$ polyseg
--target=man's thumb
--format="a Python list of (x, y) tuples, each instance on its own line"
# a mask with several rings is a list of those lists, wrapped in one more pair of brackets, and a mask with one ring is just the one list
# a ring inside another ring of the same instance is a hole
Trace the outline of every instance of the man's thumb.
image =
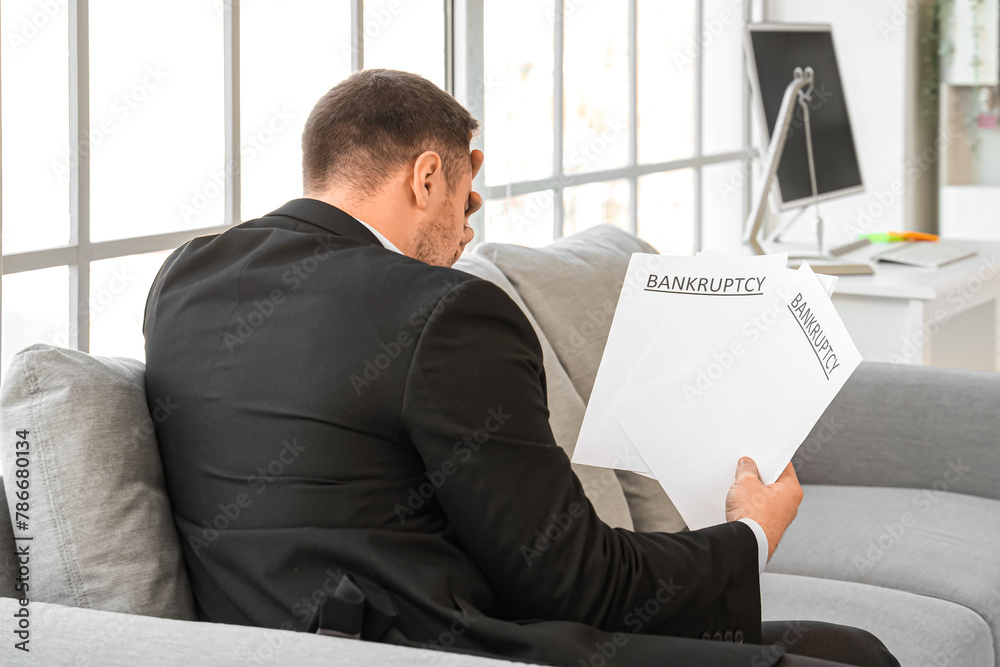
[(755, 462), (750, 457), (742, 457), (738, 462), (736, 473), (736, 480), (738, 481), (745, 477), (752, 476), (759, 479), (759, 473)]

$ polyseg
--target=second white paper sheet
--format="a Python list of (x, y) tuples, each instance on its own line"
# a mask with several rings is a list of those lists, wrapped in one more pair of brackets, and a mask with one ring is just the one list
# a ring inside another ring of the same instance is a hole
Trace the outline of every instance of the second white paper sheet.
[[(735, 317), (748, 316), (762, 307), (758, 302), (774, 289), (786, 271), (787, 256), (783, 254), (737, 258), (725, 256), (675, 257), (636, 253), (631, 258), (593, 390), (590, 397), (573, 458), (575, 463), (629, 470), (648, 475), (652, 472), (611, 412), (621, 393), (633, 386), (634, 375), (650, 342), (678, 350), (693, 349), (707, 336), (721, 329)], [(698, 291), (705, 295), (721, 292), (734, 297), (706, 296), (701, 299), (675, 298), (678, 291)]]

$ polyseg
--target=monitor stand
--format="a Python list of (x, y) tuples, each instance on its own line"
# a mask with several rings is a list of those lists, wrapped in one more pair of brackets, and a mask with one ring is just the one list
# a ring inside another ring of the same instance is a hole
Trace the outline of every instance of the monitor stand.
[[(765, 254), (764, 247), (758, 237), (762, 230), (767, 198), (776, 176), (792, 120), (794, 106), (799, 103), (802, 107), (809, 167), (813, 198), (811, 204), (816, 205), (818, 198), (811, 134), (809, 108), (807, 103), (814, 84), (814, 73), (811, 67), (794, 69), (793, 78), (785, 90), (771, 140), (764, 159), (762, 188), (754, 202), (747, 220), (745, 240), (757, 255)], [(838, 258), (837, 248), (831, 251), (832, 258), (822, 253), (822, 220), (817, 216), (818, 258), (808, 261), (815, 272), (831, 275), (862, 275), (874, 273), (873, 265), (866, 263), (850, 263)], [(781, 227), (770, 237), (774, 240), (800, 216), (796, 216)], [(797, 266), (806, 259), (800, 255)]]

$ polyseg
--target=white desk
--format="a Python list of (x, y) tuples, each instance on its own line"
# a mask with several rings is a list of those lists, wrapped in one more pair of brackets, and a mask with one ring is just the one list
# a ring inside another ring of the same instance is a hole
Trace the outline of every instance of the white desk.
[[(877, 261), (875, 276), (841, 276), (832, 300), (865, 360), (895, 363), (920, 364), (998, 371), (998, 300), (1000, 296), (1000, 242), (948, 240), (940, 242), (977, 250), (979, 255), (931, 270)], [(862, 260), (886, 248), (886, 244), (873, 244), (844, 256), (847, 261)]]

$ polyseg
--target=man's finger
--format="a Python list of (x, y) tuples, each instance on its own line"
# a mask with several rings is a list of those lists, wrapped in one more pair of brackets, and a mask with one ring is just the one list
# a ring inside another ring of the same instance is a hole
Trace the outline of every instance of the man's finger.
[(474, 191), (470, 193), (465, 214), (467, 218), (473, 214), (481, 208), (483, 201), (481, 195)]
[(775, 483), (790, 482), (794, 482), (798, 484), (797, 475), (791, 462), (790, 462), (778, 478)]
[(738, 463), (736, 471), (736, 482), (746, 477), (751, 476), (755, 477), (759, 479), (759, 475), (757, 467), (754, 461), (748, 457), (742, 457)]
[(484, 153), (478, 149), (474, 149), (471, 153), (472, 173), (472, 178), (474, 179), (478, 173), (484, 161)]

